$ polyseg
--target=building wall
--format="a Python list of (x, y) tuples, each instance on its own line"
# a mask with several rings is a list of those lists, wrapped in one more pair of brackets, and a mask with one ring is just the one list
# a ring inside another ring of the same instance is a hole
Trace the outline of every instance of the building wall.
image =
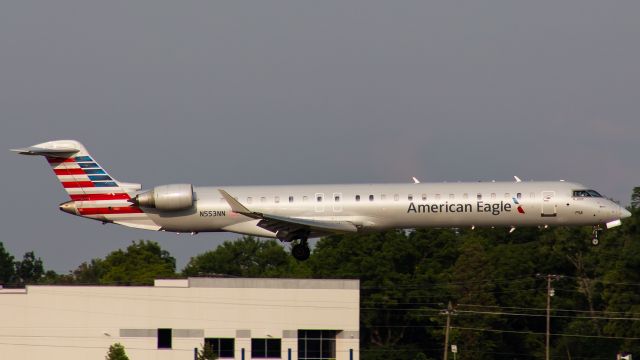
[[(337, 359), (350, 359), (348, 350), (353, 349), (354, 359), (359, 359), (359, 282), (355, 280), (238, 279), (190, 278), (183, 280), (161, 280), (153, 287), (76, 286), (29, 286), (22, 292), (0, 290), (0, 359), (103, 359), (110, 345), (117, 342), (123, 344), (131, 360), (164, 360), (193, 359), (193, 348), (201, 348), (205, 338), (235, 338), (235, 359), (240, 359), (243, 348), (246, 360), (251, 358), (251, 338), (281, 338), (282, 359), (288, 359), (288, 349), (292, 349), (292, 359), (297, 359), (297, 330), (339, 330), (336, 342)], [(172, 328), (172, 349), (157, 349), (157, 329)]]

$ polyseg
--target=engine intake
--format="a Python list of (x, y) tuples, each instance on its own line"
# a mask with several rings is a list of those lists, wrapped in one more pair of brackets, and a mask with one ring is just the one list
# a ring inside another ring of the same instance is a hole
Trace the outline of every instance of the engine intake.
[(190, 184), (171, 184), (169, 185), (157, 186), (151, 190), (135, 196), (131, 201), (133, 203), (141, 207), (153, 208), (165, 211), (173, 211), (186, 210), (192, 207), (194, 201), (193, 186)]

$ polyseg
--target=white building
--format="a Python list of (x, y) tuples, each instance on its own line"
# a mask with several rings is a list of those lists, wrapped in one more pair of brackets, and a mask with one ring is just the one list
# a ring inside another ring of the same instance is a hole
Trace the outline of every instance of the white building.
[(208, 278), (190, 278), (178, 280), (156, 280), (155, 286), (141, 287), (93, 286), (29, 286), (22, 290), (0, 289), (0, 360), (68, 359), (104, 359), (111, 344), (122, 343), (130, 360), (194, 360), (194, 348), (200, 349), (206, 343), (223, 359), (300, 359), (315, 360), (334, 359), (343, 360), (359, 359), (359, 280), (351, 280)]

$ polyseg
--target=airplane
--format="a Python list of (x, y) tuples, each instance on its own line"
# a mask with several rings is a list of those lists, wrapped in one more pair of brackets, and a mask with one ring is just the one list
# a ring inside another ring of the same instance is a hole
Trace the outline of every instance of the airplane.
[(577, 183), (562, 181), (527, 181), (493, 182), (424, 183), (413, 177), (413, 183), (253, 186), (196, 187), (190, 184), (173, 184), (157, 186), (149, 190), (143, 190), (140, 184), (118, 181), (99, 165), (80, 142), (73, 140), (57, 140), (11, 151), (21, 154), (44, 156), (71, 199), (59, 205), (60, 210), (77, 216), (140, 229), (196, 234), (202, 232), (227, 232), (273, 238), (292, 243), (292, 255), (299, 260), (306, 260), (311, 255), (307, 239), (337, 233), (368, 233), (386, 230), (434, 227), (510, 227), (511, 232), (519, 226), (580, 226), (589, 225), (593, 227), (593, 244), (598, 245), (598, 236), (603, 224), (608, 228), (621, 225), (621, 220), (632, 215), (629, 211), (586, 186)]

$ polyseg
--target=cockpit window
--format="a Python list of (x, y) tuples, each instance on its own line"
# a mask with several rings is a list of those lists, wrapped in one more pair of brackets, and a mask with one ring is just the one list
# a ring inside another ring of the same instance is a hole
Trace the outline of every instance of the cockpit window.
[(597, 192), (598, 191), (592, 190), (587, 190), (592, 197), (602, 197), (602, 195)]
[(574, 190), (573, 193), (573, 197), (602, 197), (602, 195), (597, 192), (598, 191), (592, 190)]

